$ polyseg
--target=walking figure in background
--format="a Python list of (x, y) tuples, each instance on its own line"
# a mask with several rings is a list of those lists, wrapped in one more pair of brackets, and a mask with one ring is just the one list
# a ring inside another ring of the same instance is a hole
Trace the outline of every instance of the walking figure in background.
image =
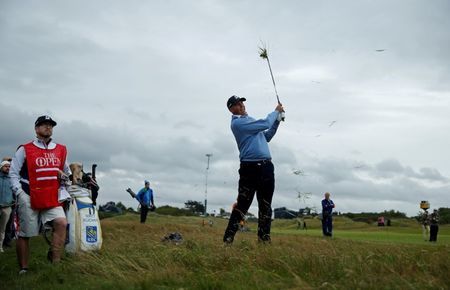
[(436, 209), (434, 209), (432, 214), (430, 216), (430, 242), (437, 242), (437, 238), (439, 227), (438, 222), (439, 224), (439, 217), (438, 210)]
[(0, 252), (3, 252), (3, 244), (5, 237), (6, 227), (11, 214), (13, 202), (13, 193), (12, 193), (10, 180), (8, 175), (10, 168), (10, 162), (5, 160), (1, 162), (0, 167)]
[(335, 206), (333, 202), (330, 198), (330, 193), (326, 192), (324, 195), (325, 198), (322, 201), (322, 225), (323, 235), (326, 236), (331, 237), (332, 235), (332, 213), (333, 209)]
[(52, 142), (53, 128), (58, 124), (48, 116), (40, 116), (35, 122), (36, 139), (26, 144), (19, 146), (12, 161), (9, 175), (11, 179), (12, 189), (17, 201), (17, 211), (19, 219), (19, 230), (16, 248), (20, 269), (19, 274), (24, 274), (28, 271), (29, 249), (29, 238), (39, 235), (40, 225), (49, 224), (53, 229), (53, 236), (50, 249), (47, 256), (51, 262), (56, 263), (60, 261), (63, 252), (66, 235), (67, 219), (61, 203), (63, 201), (60, 197), (69, 195), (65, 187), (65, 179), (70, 173), (66, 158), (67, 152), (66, 146)]
[(141, 189), (136, 196), (136, 198), (140, 203), (141, 207), (140, 214), (140, 222), (145, 224), (147, 217), (149, 209), (150, 211), (154, 211), (155, 208), (153, 196), (153, 191), (150, 187), (150, 182), (146, 180), (145, 180), (144, 184), (144, 188)]
[(430, 238), (430, 216), (426, 208), (424, 210), (420, 217), (420, 221), (422, 225), (422, 232), (424, 241), (428, 241)]
[(302, 218), (297, 218), (297, 229), (299, 229), (306, 230), (307, 228), (306, 221)]
[(239, 155), (240, 161), (238, 193), (237, 203), (232, 212), (222, 240), (227, 244), (231, 244), (238, 229), (240, 221), (244, 219), (247, 212), (253, 200), (255, 193), (258, 201), (258, 240), (262, 242), (271, 242), (270, 234), (272, 213), (271, 204), (275, 186), (274, 171), (274, 166), (271, 161), (271, 157), (268, 144), (277, 131), (281, 118), (281, 114), (284, 110), (282, 105), (278, 104), (273, 112), (268, 115), (265, 119), (256, 120), (248, 115), (244, 104), (245, 98), (240, 98), (236, 96), (231, 96), (227, 102), (227, 107), (232, 114), (231, 125), (231, 129), (235, 137), (240, 154)]

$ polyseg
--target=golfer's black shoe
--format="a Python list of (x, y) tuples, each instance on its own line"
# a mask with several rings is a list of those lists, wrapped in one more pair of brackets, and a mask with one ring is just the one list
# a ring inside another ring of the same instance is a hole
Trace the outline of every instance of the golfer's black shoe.
[(54, 262), (53, 261), (53, 256), (51, 248), (50, 248), (47, 253), (47, 258), (50, 263)]
[(260, 243), (269, 244), (271, 243), (271, 239), (270, 235), (266, 234), (262, 236), (258, 236), (258, 242)]
[(231, 245), (233, 242), (234, 238), (232, 237), (224, 237), (223, 241), (225, 245)]

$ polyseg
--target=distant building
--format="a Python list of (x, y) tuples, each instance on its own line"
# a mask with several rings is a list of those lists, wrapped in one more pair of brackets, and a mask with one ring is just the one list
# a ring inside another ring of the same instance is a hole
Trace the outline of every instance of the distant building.
[(285, 207), (280, 207), (282, 208), (278, 208), (274, 209), (274, 218), (277, 219), (292, 219), (298, 217), (298, 212), (291, 210), (290, 210)]
[(311, 215), (311, 208), (307, 207), (305, 208), (300, 208), (299, 211), (299, 216), (304, 216)]
[(122, 214), (122, 208), (118, 207), (115, 202), (111, 201), (110, 201), (103, 205), (104, 206), (100, 205), (99, 207), (99, 211), (107, 212), (109, 213), (113, 213)]

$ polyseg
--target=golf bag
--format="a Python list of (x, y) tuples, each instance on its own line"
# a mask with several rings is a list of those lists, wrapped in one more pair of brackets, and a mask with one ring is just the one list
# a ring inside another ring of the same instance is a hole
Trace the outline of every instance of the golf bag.
[(102, 245), (102, 234), (99, 216), (97, 210), (93, 204), (90, 190), (77, 185), (71, 185), (68, 189), (71, 199), (68, 203), (68, 206), (66, 210), (66, 215), (68, 224), (67, 227), (66, 246), (65, 247), (67, 252), (71, 253), (75, 253), (79, 251), (83, 251), (100, 250)]

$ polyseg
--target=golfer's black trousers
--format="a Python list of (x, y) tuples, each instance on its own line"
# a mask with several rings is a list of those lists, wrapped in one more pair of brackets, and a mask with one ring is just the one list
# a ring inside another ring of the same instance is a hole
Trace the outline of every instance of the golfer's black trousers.
[(140, 221), (141, 223), (145, 223), (149, 209), (149, 207), (147, 206), (141, 206), (140, 217)]
[(257, 198), (259, 211), (258, 214), (258, 236), (261, 241), (270, 241), (270, 234), (272, 210), (271, 205), (275, 186), (274, 173), (274, 166), (270, 160), (265, 161), (251, 162), (241, 162), (239, 172), (240, 177), (239, 182), (237, 204), (233, 210), (226, 230), (224, 236), (224, 242), (232, 242), (239, 227), (239, 222), (243, 220), (253, 200), (255, 193)]

